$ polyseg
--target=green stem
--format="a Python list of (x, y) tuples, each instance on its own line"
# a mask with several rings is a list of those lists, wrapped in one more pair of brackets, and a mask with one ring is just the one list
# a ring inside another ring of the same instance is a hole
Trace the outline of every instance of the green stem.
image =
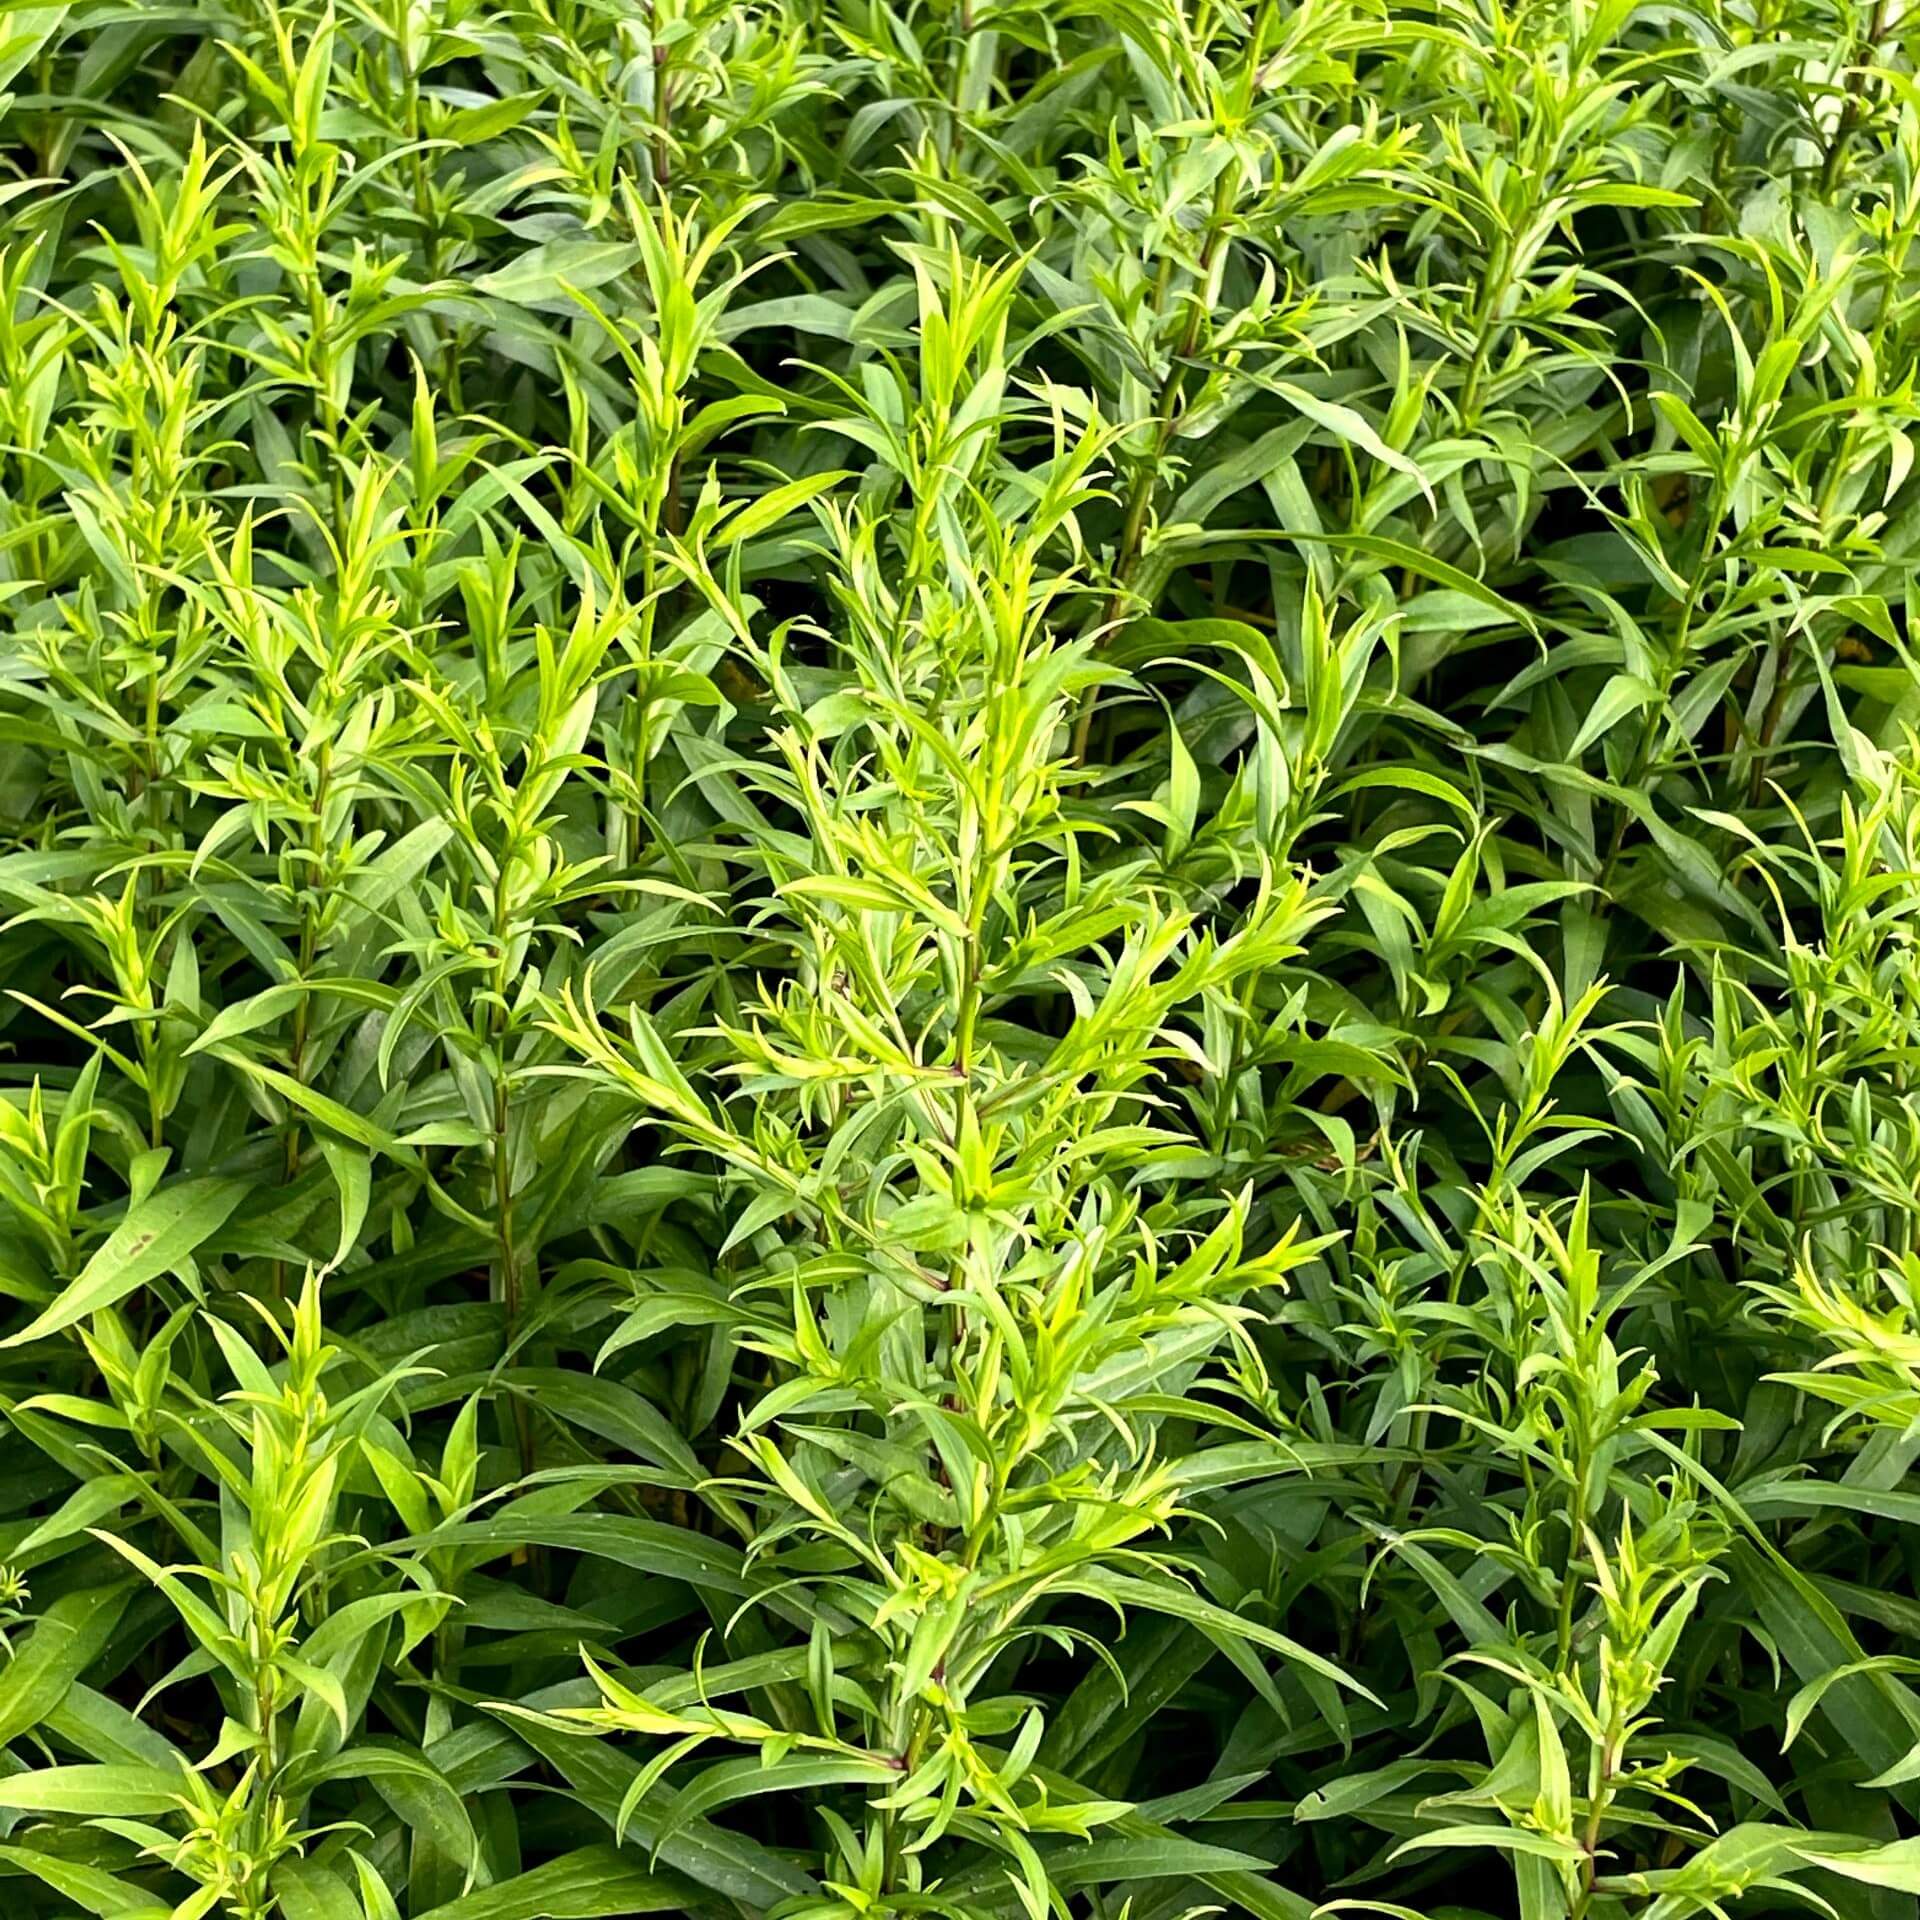
[[(1149, 451), (1134, 469), (1108, 599), (1093, 626), (1102, 633), (1113, 631), (1125, 611), (1130, 584), (1143, 553), (1146, 527), (1158, 489), (1161, 469), (1181, 416), (1188, 362), (1198, 347), (1205, 316), (1205, 300), (1226, 234), (1226, 220), (1232, 204), (1232, 169), (1223, 169), (1215, 185), (1214, 199), (1198, 263), (1198, 289), (1154, 406), (1156, 425)], [(1085, 762), (1095, 704), (1091, 689), (1082, 698), (1072, 734), (1071, 759)], [(1155, 294), (1156, 314), (1163, 303), (1168, 276), (1164, 269)]]
[(1563, 1672), (1567, 1669), (1571, 1654), (1580, 1563), (1590, 1486), (1591, 1461), (1583, 1446), (1570, 1498), (1568, 1519), (1570, 1536), (1567, 1555), (1562, 1574), (1557, 1635), (1557, 1668)]

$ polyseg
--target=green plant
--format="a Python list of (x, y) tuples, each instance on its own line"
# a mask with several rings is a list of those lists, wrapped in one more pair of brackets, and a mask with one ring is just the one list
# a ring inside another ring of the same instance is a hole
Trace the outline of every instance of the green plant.
[(0, 1876), (26, 1912), (302, 1920), (586, 1920), (618, 1915), (1664, 1920), (1816, 1910), (1899, 1920), (1920, 1893), (1918, 1486), (1920, 679), (1911, 652), (1920, 102), (1898, 13), (1848, 0), (1211, 3), (949, 0), (76, 0), (0, 11)]

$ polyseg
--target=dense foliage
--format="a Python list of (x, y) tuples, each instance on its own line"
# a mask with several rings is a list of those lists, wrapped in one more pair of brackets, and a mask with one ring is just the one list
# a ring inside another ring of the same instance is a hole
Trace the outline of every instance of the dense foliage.
[(9, 0), (0, 26), (0, 1879), (18, 1915), (520, 1920), (628, 1915), (1528, 1920), (1915, 1914), (1920, 1858), (1920, 690), (1909, 625), (1920, 516), (1920, 98), (1888, 0)]

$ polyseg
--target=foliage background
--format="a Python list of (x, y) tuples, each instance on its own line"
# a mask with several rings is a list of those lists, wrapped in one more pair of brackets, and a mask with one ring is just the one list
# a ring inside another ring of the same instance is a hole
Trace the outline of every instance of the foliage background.
[(630, 1914), (1468, 1916), (1912, 1915), (1920, 1888), (1919, 1250), (1917, 669), (1910, 653), (1920, 102), (1891, 0), (1256, 0), (288, 0), (0, 5), (0, 1237), (1, 1877), (20, 1912), (513, 1920)]

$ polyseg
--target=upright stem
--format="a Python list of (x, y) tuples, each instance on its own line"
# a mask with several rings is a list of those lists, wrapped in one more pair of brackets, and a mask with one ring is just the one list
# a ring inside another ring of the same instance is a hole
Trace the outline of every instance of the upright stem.
[[(307, 897), (302, 911), (299, 953), (299, 978), (305, 985), (317, 958), (325, 848), (325, 812), (329, 796), (331, 767), (330, 743), (324, 741), (319, 748), (308, 834), (305, 886)], [(289, 1066), (291, 1078), (304, 1085), (311, 1016), (311, 993), (303, 992), (295, 1007)], [(283, 1173), (289, 1183), (297, 1176), (300, 1160), (300, 1125), (296, 1116), (289, 1126)]]
[(1581, 1884), (1570, 1920), (1586, 1920), (1595, 1894), (1597, 1878), (1597, 1860), (1605, 1815), (1612, 1799), (1612, 1786), (1619, 1769), (1620, 1737), (1616, 1729), (1610, 1729), (1589, 1783), (1589, 1811), (1581, 1842), (1582, 1851)]
[[(1703, 531), (1702, 548), (1683, 602), (1675, 642), (1662, 669), (1657, 699), (1650, 703), (1624, 788), (1629, 791), (1640, 789), (1651, 773), (1654, 749), (1670, 711), (1669, 694), (1684, 664), (1691, 637), (1691, 630), (1715, 553), (1715, 540), (1724, 508), (1722, 488), (1716, 483), (1709, 497), (1709, 511)], [(1597, 896), (1604, 908), (1610, 900), (1609, 886), (1624, 844), (1631, 816), (1624, 807), (1616, 809), (1614, 829), (1596, 881)]]
[(437, 280), (440, 272), (440, 242), (432, 195), (431, 163), (423, 145), (423, 126), (418, 73), (403, 35), (401, 58), (405, 136), (410, 148), (410, 176), (414, 212), (422, 230), (423, 261), (427, 280)]
[(1570, 1499), (1568, 1520), (1570, 1536), (1567, 1555), (1562, 1572), (1557, 1639), (1557, 1667), (1564, 1672), (1571, 1656), (1579, 1568), (1586, 1510), (1590, 1494), (1591, 1461), (1583, 1446)]
[[(510, 1020), (507, 996), (511, 988), (509, 968), (511, 934), (507, 888), (514, 855), (511, 847), (503, 850), (496, 871), (493, 902), (493, 933), (496, 955), (490, 1022), (494, 1070), (492, 1129), (491, 1139), (496, 1240), (496, 1286), (505, 1321), (503, 1355), (508, 1363), (517, 1335), (522, 1308), (523, 1275), (514, 1230), (514, 1196), (510, 1147), (511, 1102), (507, 1052)], [(530, 1412), (523, 1398), (512, 1394), (513, 1418), (522, 1473), (533, 1471), (534, 1453)]]
[[(1788, 697), (1795, 629), (1789, 628), (1775, 640), (1773, 652), (1773, 684), (1756, 739), (1747, 797), (1748, 807), (1757, 806), (1763, 793), (1769, 760)], [(1837, 452), (1829, 462), (1816, 504), (1816, 516), (1823, 539), (1832, 540), (1837, 530), (1831, 526), (1839, 501), (1839, 494), (1859, 443), (1861, 414), (1857, 410), (1848, 417)], [(1892, 246), (1862, 375), (1869, 365), (1877, 379), (1896, 287), (1900, 284), (1911, 236)], [(1855, 398), (1866, 398), (1857, 379)]]
[[(1096, 624), (1109, 632), (1124, 614), (1131, 580), (1142, 556), (1147, 522), (1159, 488), (1160, 471), (1181, 414), (1188, 362), (1199, 344), (1206, 316), (1204, 305), (1226, 236), (1226, 221), (1232, 202), (1231, 168), (1223, 169), (1215, 184), (1214, 199), (1198, 263), (1198, 289), (1154, 406), (1155, 429), (1148, 453), (1135, 468), (1115, 561), (1112, 588)], [(1075, 762), (1085, 762), (1094, 708), (1091, 691), (1082, 698), (1072, 734), (1071, 757)], [(1155, 296), (1156, 312), (1163, 301), (1168, 278), (1164, 268)]]
[(648, 9), (652, 69), (654, 120), (651, 142), (651, 163), (657, 201), (664, 207), (671, 188), (671, 98), (670, 46), (659, 36), (658, 3)]
[(1477, 423), (1483, 403), (1482, 393), (1510, 276), (1511, 243), (1504, 233), (1494, 249), (1493, 266), (1484, 284), (1474, 342), (1459, 399), (1460, 430), (1469, 433)]
[[(1846, 101), (1838, 120), (1822, 166), (1819, 188), (1823, 196), (1830, 196), (1837, 185), (1841, 166), (1848, 147), (1871, 101), (1871, 84), (1867, 76), (1856, 69), (1848, 74)], [(1891, 0), (1877, 0), (1869, 19), (1864, 51), (1870, 56), (1875, 53), (1887, 30), (1887, 10)]]

